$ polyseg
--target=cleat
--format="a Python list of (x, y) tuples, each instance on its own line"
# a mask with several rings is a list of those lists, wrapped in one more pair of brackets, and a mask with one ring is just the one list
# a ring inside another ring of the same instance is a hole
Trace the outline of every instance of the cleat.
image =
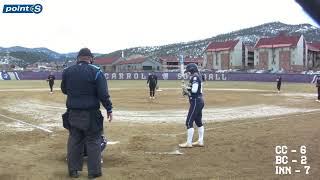
[(192, 146), (199, 147), (204, 147), (204, 143), (201, 143), (198, 141), (195, 142), (194, 143), (193, 141)]
[(102, 176), (102, 173), (97, 173), (99, 174), (90, 174), (88, 175), (88, 179), (94, 179), (98, 177)]
[(192, 148), (193, 147), (192, 144), (188, 144), (186, 141), (186, 143), (180, 144), (179, 145), (180, 148)]
[(72, 178), (79, 178), (79, 176), (78, 171), (74, 170), (75, 171), (69, 171), (69, 176)]
[(101, 158), (101, 164), (103, 164), (103, 158)]
[(155, 99), (155, 97), (152, 97), (152, 99)]

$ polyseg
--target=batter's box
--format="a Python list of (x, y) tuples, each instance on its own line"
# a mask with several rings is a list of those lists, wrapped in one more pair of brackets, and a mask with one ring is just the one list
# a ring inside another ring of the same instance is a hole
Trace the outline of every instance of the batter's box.
[(132, 151), (136, 151), (153, 152), (172, 152), (176, 148), (178, 143), (178, 139), (176, 137), (158, 136), (133, 136), (129, 141), (128, 149)]

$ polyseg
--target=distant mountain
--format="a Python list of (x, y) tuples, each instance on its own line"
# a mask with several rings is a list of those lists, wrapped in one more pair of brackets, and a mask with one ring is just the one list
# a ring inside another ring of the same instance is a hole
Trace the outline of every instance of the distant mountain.
[[(38, 48), (28, 48), (19, 46), (16, 46), (7, 48), (0, 47), (0, 64), (4, 64), (5, 63), (13, 64), (24, 67), (30, 64), (37, 62), (62, 62), (75, 59), (78, 53), (79, 52), (75, 52), (63, 54), (58, 53), (47, 48), (42, 47)], [(99, 56), (102, 54), (96, 53), (93, 54)]]
[[(228, 33), (215, 36), (210, 38), (188, 42), (171, 44), (162, 46), (138, 47), (126, 49), (123, 50), (126, 57), (135, 54), (140, 54), (150, 56), (157, 56), (176, 55), (182, 52), (185, 54), (193, 56), (201, 56), (204, 50), (210, 42), (215, 41), (222, 41), (240, 39), (248, 46), (254, 46), (258, 39), (262, 37), (273, 37), (284, 31), (289, 35), (298, 35), (303, 34), (307, 41), (320, 41), (320, 29), (316, 27), (309, 24), (304, 24), (292, 25), (286, 24), (279, 22), (272, 22), (253, 27), (239, 30)], [(109, 54), (116, 53), (114, 52)]]
[(42, 54), (46, 54), (46, 58), (50, 59), (51, 60), (59, 60), (64, 57), (63, 55), (51, 50), (47, 48), (42, 47), (40, 48), (27, 48), (19, 46), (13, 46), (15, 47), (4, 48), (0, 47), (0, 52), (10, 52), (8, 53), (17, 52), (35, 53)]
[[(240, 39), (248, 46), (254, 46), (258, 39), (262, 37), (273, 37), (277, 35), (281, 32), (285, 32), (289, 35), (298, 35), (303, 34), (307, 41), (320, 41), (320, 28), (307, 24), (290, 25), (279, 22), (272, 22), (257, 26), (239, 30), (228, 33), (215, 36), (206, 39), (160, 46), (138, 47), (121, 50), (118, 50), (108, 54), (94, 54), (99, 57), (119, 56), (123, 55), (127, 57), (138, 54), (142, 55), (160, 57), (158, 56), (177, 55), (183, 52), (184, 54), (194, 56), (202, 56), (204, 50), (211, 41), (222, 41)], [(76, 58), (78, 52), (73, 52), (61, 54), (44, 47), (38, 48), (27, 48), (19, 46), (7, 48), (0, 47), (0, 63), (12, 63), (21, 66), (25, 66), (32, 63), (40, 61), (45, 62), (64, 62), (68, 60), (72, 60)]]

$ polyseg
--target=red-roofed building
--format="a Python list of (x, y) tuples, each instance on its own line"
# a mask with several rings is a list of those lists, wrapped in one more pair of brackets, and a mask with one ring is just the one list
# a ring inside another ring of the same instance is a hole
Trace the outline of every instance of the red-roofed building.
[(305, 41), (302, 35), (300, 36), (289, 36), (284, 33), (280, 33), (278, 36), (269, 38), (260, 38), (255, 46), (255, 53), (254, 51), (255, 56), (254, 60), (255, 68), (259, 69), (272, 70), (284, 70), (289, 72), (292, 71), (301, 71), (305, 68), (306, 54), (306, 46)]
[(308, 59), (307, 68), (308, 70), (312, 69), (312, 70), (316, 69), (320, 69), (320, 42), (313, 42), (311, 43), (307, 43), (307, 48), (308, 56), (307, 54)]
[(203, 67), (207, 69), (225, 70), (226, 69), (240, 69), (244, 68), (245, 64), (247, 64), (246, 59), (246, 50), (241, 40), (229, 40), (231, 41), (219, 42), (211, 42), (207, 47), (205, 50)]
[(151, 70), (159, 71), (162, 69), (161, 65), (162, 64), (148, 57), (141, 56), (139, 57), (135, 57), (124, 60), (120, 62), (116, 65), (116, 70), (117, 72), (121, 72), (146, 71), (153, 71)]
[[(160, 57), (159, 59), (162, 65), (163, 71), (172, 70), (176, 70), (180, 68), (179, 59), (179, 57), (175, 56), (166, 56), (164, 57)], [(203, 58), (199, 57), (192, 57), (186, 56), (188, 57), (184, 57), (184, 65), (191, 64), (189, 63), (194, 63), (198, 65), (198, 66), (202, 66), (203, 60)]]
[(94, 64), (95, 64), (99, 65), (104, 72), (115, 72), (116, 70), (116, 64), (124, 59), (120, 58), (122, 57), (116, 56), (112, 56), (114, 57), (102, 57), (95, 59)]

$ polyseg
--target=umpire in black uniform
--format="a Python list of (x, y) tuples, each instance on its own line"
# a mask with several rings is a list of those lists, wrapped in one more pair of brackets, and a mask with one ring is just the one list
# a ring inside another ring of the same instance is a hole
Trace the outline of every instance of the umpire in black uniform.
[(75, 178), (79, 177), (78, 171), (82, 171), (83, 161), (83, 153), (84, 145), (86, 142), (88, 157), (88, 178), (92, 179), (96, 177), (102, 176), (101, 167), (101, 149), (100, 145), (101, 141), (101, 133), (103, 129), (103, 117), (100, 111), (100, 101), (107, 111), (107, 116), (110, 123), (112, 120), (112, 105), (108, 91), (107, 82), (104, 75), (100, 70), (99, 67), (92, 65), (93, 60), (93, 56), (91, 52), (88, 48), (84, 48), (79, 51), (77, 64), (65, 69), (62, 75), (61, 89), (63, 93), (67, 95), (67, 101), (66, 103), (68, 115), (67, 119), (69, 132), (67, 156), (68, 164), (69, 176)]

